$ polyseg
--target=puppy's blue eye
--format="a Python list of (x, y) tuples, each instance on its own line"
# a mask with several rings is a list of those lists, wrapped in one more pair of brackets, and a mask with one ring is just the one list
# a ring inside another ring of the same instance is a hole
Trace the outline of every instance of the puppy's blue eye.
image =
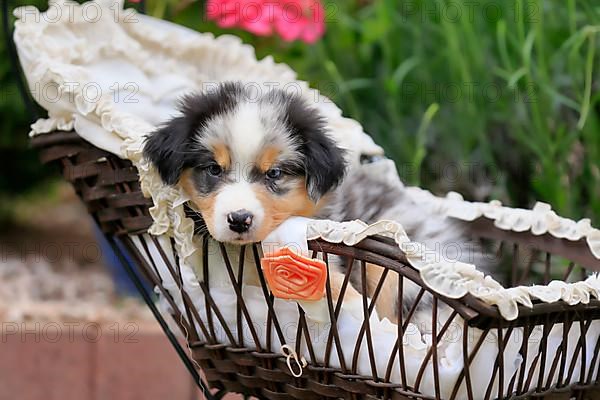
[(217, 177), (221, 175), (223, 171), (220, 165), (216, 164), (210, 164), (206, 169), (209, 175)]
[(282, 170), (279, 168), (272, 168), (268, 170), (267, 169), (266, 176), (269, 179), (275, 180), (273, 179), (279, 179), (282, 175)]

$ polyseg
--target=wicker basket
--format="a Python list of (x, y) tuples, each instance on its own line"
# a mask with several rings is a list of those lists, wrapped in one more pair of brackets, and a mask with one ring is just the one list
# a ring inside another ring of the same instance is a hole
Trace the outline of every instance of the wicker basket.
[[(58, 163), (65, 178), (70, 181), (104, 232), (123, 244), (143, 273), (171, 305), (174, 319), (185, 334), (194, 359), (198, 363), (211, 387), (269, 399), (310, 399), (333, 398), (363, 399), (442, 399), (437, 368), (437, 343), (453, 321), (461, 320), (463, 332), (463, 368), (449, 398), (474, 398), (474, 387), (485, 388), (485, 398), (598, 398), (600, 340), (596, 337), (590, 345), (587, 333), (593, 321), (600, 318), (600, 301), (592, 299), (586, 304), (568, 305), (562, 301), (551, 303), (534, 303), (532, 308), (519, 306), (519, 317), (509, 322), (501, 316), (498, 309), (469, 294), (459, 300), (446, 298), (428, 288), (397, 246), (384, 237), (367, 238), (353, 247), (319, 240), (309, 241), (309, 248), (327, 260), (329, 254), (355, 259), (363, 270), (367, 262), (383, 267), (382, 280), (388, 274), (396, 274), (400, 282), (411, 281), (421, 286), (419, 300), (427, 292), (433, 296), (432, 322), (437, 320), (435, 304), (444, 303), (451, 307), (450, 316), (444, 324), (432, 323), (432, 345), (411, 387), (406, 382), (406, 368), (401, 340), (397, 340), (389, 365), (396, 360), (400, 363), (401, 383), (390, 382), (390, 368), (379, 372), (373, 364), (370, 376), (357, 374), (358, 353), (347, 365), (340, 356), (341, 367), (333, 367), (329, 362), (310, 363), (298, 377), (289, 369), (285, 355), (268, 350), (272, 346), (244, 346), (244, 335), (256, 336), (255, 330), (227, 329), (225, 334), (234, 345), (219, 342), (215, 333), (217, 322), (211, 317), (203, 319), (184, 289), (180, 287), (184, 308), (177, 307), (171, 295), (164, 287), (150, 248), (159, 249), (159, 256), (169, 269), (175, 282), (181, 282), (180, 272), (172, 262), (178, 255), (162, 252), (157, 239), (146, 233), (152, 222), (148, 209), (153, 203), (142, 195), (136, 170), (131, 164), (82, 140), (75, 132), (56, 132), (32, 138), (32, 145), (40, 150), (42, 162)], [(491, 220), (481, 217), (471, 224), (479, 239), (499, 244), (495, 247), (511, 261), (510, 284), (529, 283), (546, 283), (558, 274), (565, 280), (600, 270), (600, 262), (593, 256), (584, 240), (570, 241), (546, 235), (535, 236), (527, 232), (519, 233), (497, 229)], [(473, 381), (470, 365), (490, 332), (496, 334), (498, 351), (490, 382)], [(273, 306), (273, 301), (259, 267), (260, 246), (253, 245), (244, 250), (252, 257), (240, 257), (247, 268), (256, 268), (269, 311), (268, 330), (277, 335), (282, 343), (285, 339)], [(335, 323), (340, 307), (332, 300), (331, 287), (327, 285), (327, 302), (332, 323), (323, 360), (335, 357), (341, 339)], [(222, 255), (237, 296), (238, 321), (252, 318), (242, 295), (241, 275), (236, 275), (223, 245)], [(504, 377), (504, 349), (510, 340), (518, 340), (523, 361), (515, 373)], [(367, 343), (369, 359), (373, 359), (374, 347), (369, 320), (373, 307), (369, 305), (363, 284), (364, 321), (358, 339)], [(296, 346), (304, 339), (309, 353), (313, 351), (303, 310), (299, 309)], [(433, 397), (421, 394), (426, 362), (433, 364)], [(224, 327), (223, 319), (206, 283), (200, 282), (207, 306)], [(563, 324), (563, 340), (553, 352), (547, 341), (548, 333), (558, 324)], [(535, 354), (528, 350), (529, 338), (537, 325), (544, 332)], [(470, 351), (467, 345), (467, 331), (474, 328), (481, 329), (483, 333)], [(418, 305), (418, 300), (398, 325), (398, 338), (403, 338), (403, 332)], [(526, 263), (520, 263), (517, 254), (524, 248), (534, 250)], [(569, 347), (570, 332), (576, 326), (579, 333), (574, 347)], [(208, 274), (208, 257), (201, 268)], [(592, 361), (586, 360), (585, 353), (593, 355)], [(373, 297), (378, 297), (381, 280)], [(320, 358), (311, 353), (311, 361)], [(237, 271), (244, 270), (242, 262)]]

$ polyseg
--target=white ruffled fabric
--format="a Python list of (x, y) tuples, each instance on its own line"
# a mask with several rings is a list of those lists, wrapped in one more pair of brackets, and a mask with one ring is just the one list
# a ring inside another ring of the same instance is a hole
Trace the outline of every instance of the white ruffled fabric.
[[(241, 80), (261, 90), (274, 86), (295, 89), (315, 104), (326, 117), (332, 136), (345, 148), (351, 165), (358, 164), (360, 154), (381, 154), (382, 150), (364, 132), (357, 122), (343, 117), (336, 106), (297, 78), (288, 66), (274, 63), (270, 57), (257, 61), (252, 48), (233, 36), (213, 37), (114, 6), (113, 0), (96, 0), (81, 5), (65, 1), (51, 1), (47, 13), (41, 13), (33, 7), (18, 8), (15, 13), (18, 18), (14, 37), (24, 72), (37, 100), (48, 112), (48, 117), (32, 125), (32, 135), (72, 129), (95, 146), (132, 161), (139, 171), (142, 192), (155, 203), (150, 210), (154, 222), (148, 233), (158, 237), (159, 245), (170, 255), (172, 237), (183, 277), (183, 287), (193, 300), (202, 317), (208, 316), (198, 281), (204, 280), (201, 269), (201, 248), (194, 237), (194, 223), (184, 215), (183, 205), (188, 199), (180, 189), (165, 186), (154, 169), (142, 156), (144, 136), (175, 113), (175, 102), (185, 92), (204, 89), (224, 80)], [(468, 293), (497, 306), (506, 320), (517, 318), (519, 304), (530, 306), (532, 298), (551, 303), (561, 298), (569, 304), (586, 303), (593, 297), (598, 298), (600, 287), (597, 275), (577, 283), (553, 282), (549, 285), (506, 289), (468, 264), (435, 261), (419, 244), (412, 242), (398, 223), (383, 221), (369, 226), (358, 221), (339, 224), (329, 221), (297, 221), (294, 229), (285, 224), (278, 232), (284, 236), (315, 238), (351, 245), (370, 235), (380, 234), (393, 238), (431, 288), (451, 298), (460, 298)], [(503, 207), (498, 203), (467, 203), (456, 193), (440, 199), (418, 188), (409, 188), (412, 196), (457, 218), (470, 221), (482, 215), (492, 219), (499, 228), (520, 231), (531, 230), (535, 235), (548, 232), (556, 237), (577, 240), (585, 238), (593, 254), (600, 259), (600, 231), (590, 227), (589, 219), (576, 222), (559, 217), (546, 205), (538, 205), (531, 211)], [(209, 251), (211, 291), (227, 324), (233, 329), (237, 326), (236, 298), (215, 243), (210, 243)], [(442, 396), (446, 398), (462, 368), (462, 340), (450, 337), (448, 332), (438, 348)], [(409, 384), (413, 384), (420, 364), (431, 345), (431, 338), (411, 324), (403, 339)], [(348, 303), (343, 305), (338, 323), (345, 360), (348, 366), (363, 318), (361, 305)], [(375, 312), (370, 319), (376, 350), (376, 367), (382, 374), (396, 339), (397, 327), (386, 319), (380, 320)], [(496, 342), (488, 337), (471, 366), (473, 382), (489, 382), (497, 350)], [(304, 303), (311, 332), (316, 354), (323, 355), (328, 331), (326, 313), (320, 312), (324, 304), (309, 306)], [(165, 287), (179, 309), (183, 310), (182, 295), (153, 242), (147, 241)], [(267, 321), (267, 307), (260, 287), (244, 285), (244, 296), (254, 321)], [(297, 302), (277, 299), (275, 305), (281, 325), (295, 328), (298, 320)], [(521, 363), (519, 344), (511, 341), (505, 351), (505, 376), (512, 376)], [(371, 372), (364, 338), (359, 356), (358, 372), (368, 376)], [(433, 367), (429, 361), (421, 386), (423, 393), (433, 395)], [(590, 330), (587, 351), (594, 348), (599, 328), (595, 321)], [(550, 343), (558, 345), (562, 337), (562, 326), (557, 325), (549, 336)], [(474, 328), (468, 345), (472, 347), (482, 333)], [(397, 358), (391, 376), (393, 382), (400, 382)], [(334, 346), (330, 365), (340, 367)], [(481, 398), (485, 389), (475, 384), (475, 398)], [(228, 342), (223, 329), (218, 329), (219, 341)], [(163, 297), (159, 303), (165, 311), (172, 311)], [(263, 328), (260, 336), (261, 346), (266, 345), (266, 332)], [(275, 335), (272, 350), (276, 351), (281, 344)], [(574, 326), (568, 335), (576, 337), (578, 327)], [(464, 384), (457, 398), (466, 398)], [(529, 346), (532, 355), (536, 354), (538, 346)], [(140, 237), (131, 238), (142, 249)], [(293, 344), (295, 337), (286, 338), (286, 343)]]
[[(469, 293), (491, 305), (496, 305), (504, 318), (510, 321), (518, 318), (518, 304), (532, 308), (532, 299), (550, 303), (562, 300), (570, 305), (588, 304), (591, 298), (600, 299), (600, 279), (598, 274), (593, 274), (584, 281), (569, 283), (561, 281), (552, 281), (546, 286), (541, 285), (506, 288), (492, 278), (477, 270), (475, 265), (456, 261), (452, 262), (445, 260), (418, 243), (411, 241), (401, 225), (393, 221), (380, 221), (370, 226), (361, 221), (339, 222), (323, 220), (316, 220), (307, 225), (307, 239), (321, 238), (334, 243), (342, 243), (351, 246), (372, 235), (380, 235), (393, 238), (406, 255), (412, 267), (418, 270), (423, 281), (432, 289), (448, 298), (459, 299)], [(472, 203), (464, 202), (467, 210)], [(520, 212), (528, 210), (517, 210)]]
[(81, 5), (65, 0), (49, 1), (49, 9), (41, 14), (35, 7), (22, 7), (15, 10), (17, 19), (14, 38), (25, 75), (36, 100), (48, 111), (49, 117), (34, 124), (32, 134), (46, 133), (56, 129), (86, 128), (93, 123), (98, 129), (90, 133), (83, 129), (77, 130), (83, 137), (98, 147), (127, 158), (127, 149), (122, 146), (123, 139), (143, 136), (174, 114), (176, 101), (185, 93), (213, 88), (220, 82), (230, 80), (241, 81), (252, 89), (263, 91), (276, 87), (301, 94), (326, 117), (331, 134), (341, 146), (349, 151), (349, 161), (357, 164), (360, 154), (382, 154), (382, 149), (373, 142), (356, 121), (342, 117), (341, 112), (329, 99), (296, 78), (296, 74), (287, 65), (275, 63), (271, 57), (258, 61), (252, 47), (244, 44), (235, 36), (225, 35), (215, 38), (211, 33), (200, 33), (160, 20), (115, 7), (123, 4), (108, 0), (91, 1)]
[(343, 117), (340, 110), (328, 99), (302, 81), (296, 80), (296, 75), (287, 65), (274, 63), (271, 57), (258, 61), (252, 47), (241, 43), (239, 38), (227, 34), (216, 38), (211, 33), (200, 33), (122, 8), (122, 1), (104, 0), (91, 1), (81, 5), (67, 0), (50, 1), (46, 13), (29, 6), (15, 9), (16, 20), (14, 37), (23, 71), (36, 101), (48, 111), (48, 119), (41, 119), (32, 125), (32, 135), (49, 133), (57, 129), (69, 130), (74, 128), (81, 137), (100, 148), (132, 161), (139, 171), (143, 195), (153, 198), (154, 206), (149, 210), (154, 222), (148, 233), (173, 236), (183, 264), (190, 266), (197, 260), (193, 234), (193, 222), (184, 216), (183, 205), (188, 199), (182, 190), (164, 185), (155, 170), (142, 156), (144, 137), (165, 120), (176, 114), (175, 105), (180, 96), (191, 91), (209, 89), (220, 82), (228, 80), (240, 80), (258, 90), (276, 87), (296, 91), (317, 107), (326, 118), (330, 133), (340, 146), (347, 150), (346, 154), (351, 165), (357, 165), (361, 154), (382, 154), (382, 149), (373, 142), (356, 121)]
[(466, 221), (473, 221), (482, 216), (493, 220), (496, 227), (500, 229), (521, 232), (529, 231), (535, 235), (542, 235), (547, 233), (557, 238), (572, 241), (585, 240), (591, 253), (600, 261), (600, 230), (592, 227), (590, 219), (586, 218), (576, 221), (558, 216), (551, 208), (549, 204), (539, 202), (535, 204), (532, 210), (527, 209), (504, 207), (499, 200), (490, 201), (489, 203), (465, 201), (460, 193), (452, 192), (448, 193), (446, 197), (438, 197), (426, 190), (416, 187), (410, 187), (406, 190), (415, 200), (428, 205), (434, 209), (451, 217)]

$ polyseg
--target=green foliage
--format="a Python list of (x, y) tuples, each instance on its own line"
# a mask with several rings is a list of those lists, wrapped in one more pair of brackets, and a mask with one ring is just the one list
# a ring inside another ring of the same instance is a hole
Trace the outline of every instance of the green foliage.
[[(593, 0), (574, 1), (512, 0), (449, 1), (434, 0), (346, 0), (327, 3), (327, 34), (317, 45), (287, 44), (272, 38), (257, 38), (238, 30), (231, 30), (256, 47), (259, 56), (273, 55), (276, 60), (288, 63), (306, 80), (332, 98), (348, 116), (357, 119), (396, 162), (401, 175), (408, 183), (419, 184), (440, 193), (455, 190), (474, 200), (498, 198), (513, 206), (529, 207), (537, 200), (548, 202), (561, 214), (575, 218), (590, 217), (597, 223), (600, 219), (600, 124), (599, 58), (600, 8)], [(165, 17), (201, 31), (224, 32), (213, 24), (202, 20), (198, 2), (186, 8), (163, 8)]]
[[(27, 114), (17, 86), (4, 36), (2, 36), (0, 43), (0, 166), (1, 172), (0, 177), (0, 222), (9, 212), (14, 195), (28, 191), (49, 178), (52, 172), (40, 164), (37, 154), (29, 148), (28, 134), (30, 125), (33, 121), (33, 117)], [(10, 2), (11, 6), (23, 4), (32, 4), (41, 5), (41, 1), (28, 2), (21, 0)]]
[[(526, 206), (536, 199), (550, 202), (560, 212), (574, 217), (599, 216), (598, 200), (598, 148), (598, 81), (592, 81), (598, 72), (597, 35), (600, 16), (590, 2), (508, 1), (453, 2), (405, 1), (399, 7), (388, 1), (379, 1), (359, 9), (356, 5), (340, 10), (339, 23), (330, 23), (327, 37), (321, 44), (322, 63), (338, 66), (333, 74), (317, 76), (316, 79), (333, 79), (341, 86), (335, 100), (352, 116), (360, 120), (365, 127), (399, 164), (406, 180), (440, 190), (457, 189), (473, 198), (498, 197), (517, 206)], [(419, 128), (432, 104), (439, 104), (439, 110), (430, 121), (425, 140), (426, 154), (422, 164), (414, 159), (422, 152), (423, 132)], [(358, 88), (352, 88), (352, 82), (366, 82)], [(454, 163), (460, 167), (459, 172), (448, 166)]]
[[(277, 61), (286, 62), (304, 79), (328, 95), (351, 117), (357, 119), (397, 163), (400, 174), (409, 183), (421, 185), (440, 193), (455, 189), (471, 199), (498, 198), (513, 206), (531, 206), (535, 200), (549, 202), (561, 214), (575, 218), (591, 217), (597, 225), (600, 221), (600, 100), (599, 80), (600, 8), (596, 0), (477, 0), (338, 0), (327, 4), (327, 34), (315, 45), (283, 42), (274, 37), (258, 38), (240, 30), (222, 30), (204, 19), (203, 2), (172, 0), (148, 0), (147, 7), (149, 13), (201, 31), (236, 34), (256, 47), (258, 56), (273, 55)], [(0, 102), (0, 112), (22, 115), (11, 102)], [(11, 128), (3, 125), (0, 139)]]

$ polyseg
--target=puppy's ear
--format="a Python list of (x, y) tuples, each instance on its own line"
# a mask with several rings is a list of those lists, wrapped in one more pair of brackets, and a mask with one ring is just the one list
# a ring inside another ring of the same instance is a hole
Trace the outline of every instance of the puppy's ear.
[(305, 166), (307, 186), (309, 196), (315, 203), (324, 195), (337, 186), (342, 180), (345, 174), (346, 166), (344, 155), (344, 151), (335, 145), (334, 141), (328, 137), (324, 133), (306, 145)]
[(179, 179), (186, 165), (186, 161), (190, 159), (190, 155), (186, 152), (192, 151), (189, 147), (194, 128), (189, 122), (187, 116), (180, 116), (172, 119), (160, 128), (147, 136), (143, 152), (144, 157), (151, 161), (159, 173), (164, 183), (170, 185), (174, 185)]
[(346, 171), (345, 151), (338, 147), (332, 138), (328, 137), (326, 122), (318, 110), (310, 106), (298, 96), (294, 96), (288, 103), (288, 121), (295, 135), (301, 139), (301, 151), (304, 157), (304, 165), (308, 194), (312, 201), (316, 202), (324, 195), (334, 188), (342, 181)]
[(220, 85), (214, 90), (198, 94), (188, 95), (183, 97), (178, 107), (181, 115), (172, 119), (157, 130), (147, 136), (143, 151), (144, 157), (151, 161), (158, 171), (163, 181), (169, 185), (176, 184), (185, 168), (193, 167), (197, 154), (193, 153), (202, 149), (194, 148), (194, 136), (199, 134), (198, 129), (212, 116), (231, 111), (244, 94), (244, 89), (240, 82), (229, 82)]

